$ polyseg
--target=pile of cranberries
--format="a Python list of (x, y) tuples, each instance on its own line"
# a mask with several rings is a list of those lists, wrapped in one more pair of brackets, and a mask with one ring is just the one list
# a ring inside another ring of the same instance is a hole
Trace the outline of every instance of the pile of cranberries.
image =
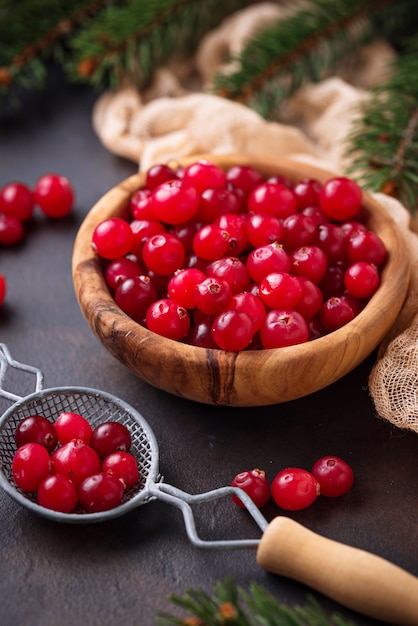
[(73, 412), (64, 412), (59, 415), (54, 423), (41, 415), (30, 415), (19, 422), (15, 432), (15, 440), (17, 448), (12, 460), (12, 475), (17, 486), (25, 492), (36, 494), (38, 503), (46, 508), (63, 513), (70, 513), (78, 509), (85, 513), (92, 513), (110, 510), (121, 504), (125, 491), (138, 483), (140, 477), (136, 457), (129, 452), (131, 445), (131, 436), (129, 430), (121, 423), (114, 421), (103, 422), (93, 429), (90, 424), (83, 416)]
[[(74, 201), (74, 190), (69, 180), (64, 176), (54, 173), (49, 173), (40, 177), (32, 190), (24, 182), (9, 182), (0, 189), (0, 247), (17, 245), (24, 239), (27, 224), (32, 217), (37, 206), (43, 214), (50, 218), (55, 219), (63, 218), (71, 212)], [(0, 307), (6, 298), (6, 277), (0, 273)]]
[(354, 181), (346, 177), (335, 177), (322, 184), (314, 179), (304, 179), (294, 184), (280, 176), (265, 178), (251, 166), (236, 165), (226, 170), (207, 160), (199, 160), (175, 171), (165, 164), (154, 165), (146, 174), (145, 185), (131, 196), (129, 218), (113, 217), (98, 223), (92, 237), (93, 250), (103, 259), (106, 282), (118, 306), (133, 319), (155, 333), (196, 346), (234, 351), (295, 345), (334, 331), (352, 320), (364, 307), (380, 284), (380, 270), (388, 256), (383, 241), (365, 225), (362, 207), (362, 191)]
[[(257, 469), (241, 472), (232, 480), (231, 485), (240, 488), (247, 493), (258, 507), (263, 507), (271, 497), (277, 505), (286, 510), (293, 511), (304, 509), (313, 504), (319, 495), (330, 497), (336, 497), (341, 496), (348, 492), (354, 483), (354, 473), (350, 466), (340, 457), (331, 455), (322, 457), (316, 461), (310, 471), (296, 467), (290, 467), (279, 471), (270, 484), (263, 470)], [(234, 502), (243, 509), (245, 504), (236, 496), (232, 496)]]

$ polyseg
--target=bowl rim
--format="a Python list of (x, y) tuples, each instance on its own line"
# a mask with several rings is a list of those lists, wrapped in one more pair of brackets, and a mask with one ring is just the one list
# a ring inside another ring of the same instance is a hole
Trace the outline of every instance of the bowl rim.
[[(341, 351), (341, 369), (337, 363), (336, 371), (316, 385), (308, 385), (306, 393), (293, 394), (276, 394), (272, 389), (271, 396), (253, 405), (278, 403), (312, 393), (329, 385), (353, 369), (377, 348), (398, 316), (407, 293), (409, 284), (410, 266), (398, 226), (382, 205), (366, 191), (363, 191), (363, 203), (369, 215), (369, 226), (372, 230), (375, 223), (379, 224), (379, 232), (388, 250), (388, 260), (382, 270), (380, 286), (363, 310), (348, 324), (320, 338), (290, 347), (258, 350), (247, 350), (236, 353), (229, 353), (219, 349), (207, 349), (190, 345), (159, 336), (134, 321), (117, 306), (105, 282), (98, 257), (89, 244), (95, 225), (111, 214), (121, 215), (128, 210), (128, 203), (132, 193), (144, 185), (146, 172), (138, 172), (111, 189), (93, 206), (83, 221), (75, 238), (72, 262), (73, 283), (79, 305), (88, 324), (99, 339), (114, 356), (147, 382), (168, 392), (202, 402), (240, 406), (248, 406), (248, 399), (242, 405), (239, 398), (224, 399), (215, 397), (200, 398), (200, 393), (183, 393), (173, 385), (162, 386), (149, 376), (138, 372), (137, 364), (124, 351), (121, 346), (115, 347), (115, 336), (126, 347), (129, 341), (132, 346), (132, 353), (142, 357), (149, 341), (152, 351), (156, 343), (168, 350), (173, 361), (187, 357), (197, 368), (202, 358), (211, 362), (216, 370), (219, 353), (223, 354), (227, 363), (226, 368), (233, 367), (234, 372), (254, 368), (255, 356), (260, 367), (278, 369), (277, 358), (285, 360), (296, 368), (302, 357), (313, 364), (326, 358), (330, 351)], [(322, 182), (338, 174), (296, 159), (258, 154), (240, 154), (207, 155), (196, 155), (168, 163), (173, 166), (185, 166), (199, 159), (211, 160), (224, 168), (234, 165), (251, 165), (265, 173), (280, 173), (294, 181), (307, 177), (316, 178)], [(344, 365), (347, 347), (355, 342), (361, 343), (361, 337), (366, 332), (368, 340), (367, 347), (359, 345), (357, 357), (348, 365)], [(381, 316), (382, 307), (385, 311), (385, 328), (376, 325), (375, 318)], [(384, 279), (396, 269), (398, 276), (396, 285)], [(386, 311), (388, 298), (392, 299), (390, 310)], [(295, 179), (295, 169), (301, 173)]]

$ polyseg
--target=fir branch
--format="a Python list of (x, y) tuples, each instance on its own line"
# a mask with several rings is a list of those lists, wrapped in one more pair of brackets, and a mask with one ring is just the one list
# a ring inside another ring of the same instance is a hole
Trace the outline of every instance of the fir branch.
[(382, 191), (397, 198), (413, 213), (417, 210), (418, 204), (418, 83), (413, 77), (418, 75), (418, 34), (407, 45), (406, 52), (397, 58), (391, 67), (390, 75), (386, 81), (372, 90), (370, 100), (361, 107), (360, 116), (349, 135), (350, 145), (346, 155), (353, 157), (352, 164), (347, 173), (354, 176), (364, 187), (373, 191)]
[(35, 3), (29, 0), (18, 3), (7, 0), (0, 5), (0, 40), (3, 44), (0, 48), (0, 96), (7, 97), (10, 91), (16, 84), (28, 89), (42, 88), (48, 72), (46, 64), (52, 59), (63, 57), (61, 44), (69, 34), (73, 30), (85, 19), (100, 9), (107, 0), (44, 0), (39, 0)]
[[(219, 74), (214, 81), (214, 93), (241, 102), (256, 110), (266, 118), (274, 117), (274, 112), (282, 100), (290, 96), (307, 81), (315, 82), (325, 77), (339, 61), (376, 35), (378, 27), (385, 23), (384, 17), (396, 7), (396, 19), (388, 20), (393, 33), (398, 33), (405, 24), (409, 11), (409, 24), (414, 10), (412, 5), (415, 0), (350, 0), (315, 0), (304, 4), (289, 17), (281, 19), (269, 28), (262, 31), (253, 38), (235, 61), (238, 67), (236, 71), (225, 75)], [(379, 20), (373, 21), (375, 16), (379, 16)]]
[(117, 88), (126, 77), (140, 89), (148, 83), (157, 66), (172, 57), (174, 51), (190, 53), (197, 45), (201, 37), (226, 16), (252, 2), (248, 0), (205, 0), (204, 4), (197, 0), (155, 0), (151, 3), (147, 0), (131, 0), (118, 6), (110, 5), (96, 19), (84, 24), (82, 29), (71, 39), (72, 58), (67, 67), (70, 77), (74, 80), (87, 81), (100, 88), (107, 87)]
[(340, 615), (334, 615), (329, 619), (314, 598), (309, 596), (306, 606), (297, 606), (292, 609), (279, 602), (270, 594), (259, 585), (252, 584), (248, 593), (237, 587), (231, 577), (215, 585), (212, 594), (200, 589), (188, 589), (184, 596), (171, 595), (170, 600), (188, 614), (182, 618), (167, 612), (161, 612), (157, 618), (157, 623), (161, 626), (310, 626), (355, 626), (354, 622), (345, 620)]

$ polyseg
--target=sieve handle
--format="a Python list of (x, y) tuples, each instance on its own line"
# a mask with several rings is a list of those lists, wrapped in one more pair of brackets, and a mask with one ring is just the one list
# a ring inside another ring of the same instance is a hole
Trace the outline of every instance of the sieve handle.
[(0, 343), (0, 396), (13, 401), (17, 401), (22, 399), (22, 396), (18, 395), (15, 393), (5, 389), (5, 383), (6, 375), (9, 369), (9, 368), (28, 373), (35, 376), (35, 391), (41, 391), (43, 388), (43, 374), (39, 369), (19, 362), (12, 358), (7, 346), (3, 343)]
[(260, 539), (211, 540), (203, 539), (198, 535), (193, 512), (192, 505), (200, 503), (210, 502), (225, 497), (237, 496), (243, 503), (246, 509), (262, 531), (266, 530), (268, 523), (264, 517), (252, 500), (244, 491), (236, 487), (228, 486), (219, 488), (206, 492), (198, 494), (189, 494), (172, 485), (162, 482), (158, 482), (150, 487), (150, 494), (159, 499), (180, 509), (183, 515), (186, 531), (189, 539), (194, 546), (200, 548), (220, 549), (241, 548), (256, 548), (259, 543)]
[(284, 516), (279, 516), (272, 521), (264, 533), (257, 551), (257, 562), (267, 571), (294, 579), (311, 587), (347, 607), (369, 617), (397, 626), (418, 626), (418, 579), (408, 572), (378, 556), (318, 535), (296, 522)]

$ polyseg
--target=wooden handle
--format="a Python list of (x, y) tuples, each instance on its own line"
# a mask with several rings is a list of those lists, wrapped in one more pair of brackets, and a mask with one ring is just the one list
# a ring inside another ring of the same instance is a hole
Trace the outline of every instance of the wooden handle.
[(279, 516), (272, 521), (264, 533), (257, 551), (257, 562), (267, 571), (294, 579), (307, 585), (349, 608), (370, 617), (398, 626), (418, 626), (418, 579), (399, 567), (369, 552), (345, 545), (318, 535), (285, 516)]

